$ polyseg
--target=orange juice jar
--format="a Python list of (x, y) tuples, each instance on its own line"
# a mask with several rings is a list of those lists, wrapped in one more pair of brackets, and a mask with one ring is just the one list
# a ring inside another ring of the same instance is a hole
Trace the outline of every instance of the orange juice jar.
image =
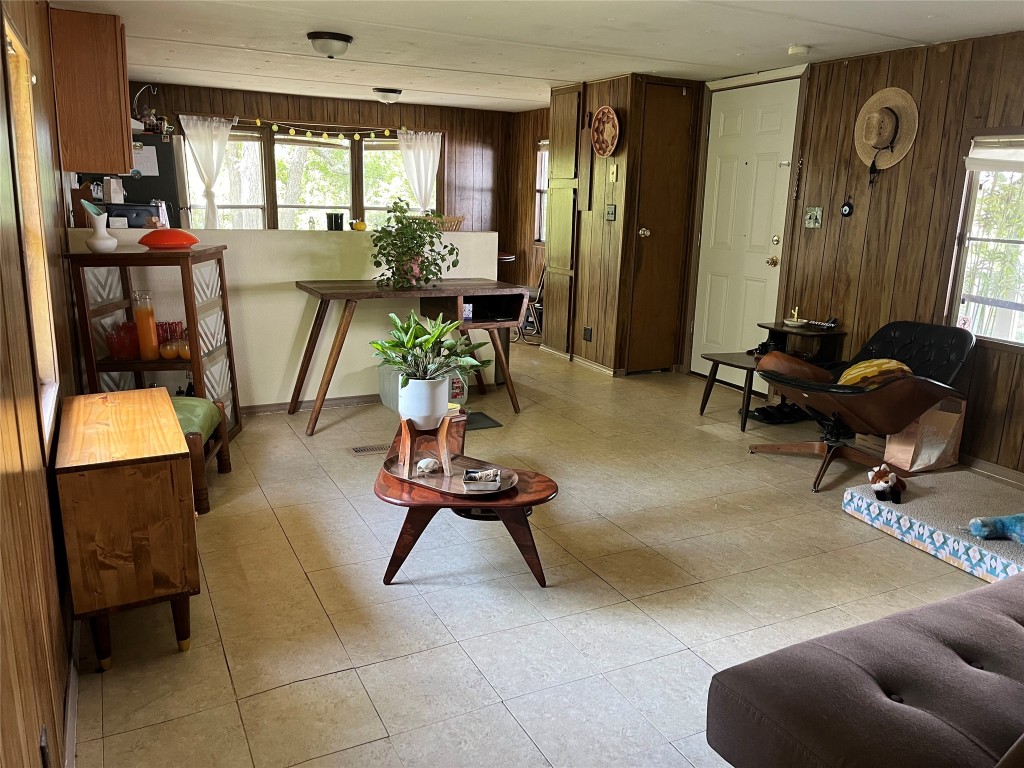
[(153, 305), (149, 291), (139, 290), (133, 292), (132, 307), (139, 340), (140, 356), (142, 360), (156, 360), (160, 359), (159, 343)]

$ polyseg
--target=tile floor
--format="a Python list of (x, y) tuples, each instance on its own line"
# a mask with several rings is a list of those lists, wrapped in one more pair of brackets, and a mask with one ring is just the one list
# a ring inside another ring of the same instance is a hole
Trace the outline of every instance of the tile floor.
[(84, 632), (78, 732), (79, 768), (381, 767), (604, 766), (707, 768), (724, 765), (705, 741), (707, 688), (713, 672), (775, 649), (975, 587), (982, 583), (845, 515), (838, 506), (845, 486), (861, 481), (862, 468), (835, 468), (820, 495), (808, 492), (816, 459), (756, 456), (746, 452), (748, 442), (801, 439), (814, 433), (807, 425), (772, 427), (752, 423), (746, 436), (737, 428), (738, 393), (719, 386), (704, 417), (697, 416), (703, 381), (682, 375), (662, 374), (613, 379), (517, 343), (512, 360), (523, 413), (515, 416), (503, 391), (473, 397), (471, 403), (506, 426), (468, 434), (468, 452), (483, 459), (550, 473), (562, 488), (557, 500), (536, 510), (532, 520), (549, 587), (539, 588), (502, 526), (442, 515), (435, 519), (391, 587), (380, 582), (404, 514), (371, 495), (381, 457), (355, 457), (349, 447), (392, 440), (397, 418), (379, 405), (325, 411), (313, 439), (303, 435), (307, 414), (250, 417), (232, 448), (233, 473), (211, 476), (213, 510), (197, 522), (204, 588), (192, 602), (192, 649), (177, 653), (167, 604), (119, 614), (113, 619), (114, 667), (100, 676)]

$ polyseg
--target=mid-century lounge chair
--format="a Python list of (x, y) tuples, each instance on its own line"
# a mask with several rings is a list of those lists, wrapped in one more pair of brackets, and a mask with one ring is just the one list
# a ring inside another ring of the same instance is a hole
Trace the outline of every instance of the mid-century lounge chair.
[[(898, 321), (886, 325), (874, 334), (859, 353), (847, 363), (824, 369), (782, 352), (769, 352), (758, 364), (757, 372), (781, 393), (803, 408), (824, 419), (825, 431), (820, 441), (783, 444), (759, 444), (750, 446), (751, 453), (789, 453), (822, 455), (823, 461), (811, 488), (816, 492), (831, 462), (837, 457), (846, 458), (870, 467), (878, 464), (878, 459), (846, 442), (851, 431), (883, 437), (900, 432), (935, 405), (948, 397), (965, 397), (955, 386), (974, 346), (975, 336), (966, 329), (908, 321)], [(837, 384), (842, 372), (855, 364), (871, 359), (892, 359), (906, 364), (914, 375), (893, 379), (871, 389)]]

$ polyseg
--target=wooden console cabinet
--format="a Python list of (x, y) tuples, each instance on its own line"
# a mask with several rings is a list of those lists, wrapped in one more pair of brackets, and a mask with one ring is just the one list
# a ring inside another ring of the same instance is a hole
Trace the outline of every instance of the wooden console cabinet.
[(189, 596), (200, 593), (200, 579), (188, 448), (166, 389), (153, 388), (68, 397), (64, 400), (55, 468), (71, 587), (74, 618), (90, 618), (98, 660), (105, 670), (110, 667), (111, 649), (109, 615), (117, 610), (171, 600), (176, 638), (182, 651), (190, 646)]

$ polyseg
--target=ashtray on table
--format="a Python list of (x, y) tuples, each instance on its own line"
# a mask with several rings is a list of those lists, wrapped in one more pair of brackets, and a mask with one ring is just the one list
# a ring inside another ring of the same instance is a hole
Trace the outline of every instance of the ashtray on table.
[(491, 468), (487, 469), (465, 469), (463, 476), (463, 485), (467, 491), (496, 491), (501, 489), (502, 483), (501, 473), (500, 469)]

